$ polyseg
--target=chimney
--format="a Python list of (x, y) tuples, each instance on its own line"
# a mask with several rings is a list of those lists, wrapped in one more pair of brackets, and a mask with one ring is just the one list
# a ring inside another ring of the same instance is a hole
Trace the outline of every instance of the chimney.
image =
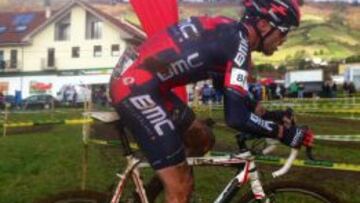
[(51, 17), (51, 11), (50, 0), (44, 0), (45, 14), (45, 15), (47, 19)]

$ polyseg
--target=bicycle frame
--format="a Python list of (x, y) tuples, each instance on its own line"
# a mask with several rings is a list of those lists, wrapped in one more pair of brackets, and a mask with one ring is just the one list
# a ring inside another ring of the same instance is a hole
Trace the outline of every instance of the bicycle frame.
[[(250, 181), (251, 187), (256, 199), (265, 199), (265, 194), (261, 182), (260, 182), (258, 173), (256, 169), (254, 156), (248, 150), (246, 152), (221, 156), (195, 157), (191, 157), (187, 159), (188, 164), (192, 166), (218, 166), (233, 167), (242, 168), (229, 182), (223, 190), (219, 195), (214, 202), (217, 203), (222, 203), (229, 202), (240, 188), (243, 185)], [(132, 155), (126, 157), (128, 162), (127, 166), (122, 174), (118, 174), (120, 180), (115, 190), (114, 195), (112, 198), (111, 203), (118, 203), (122, 195), (127, 179), (131, 176), (142, 203), (149, 203), (146, 194), (143, 182), (140, 176), (140, 169), (150, 167), (148, 163), (140, 160)]]
[[(250, 150), (246, 146), (246, 134), (245, 136), (238, 134), (236, 135), (237, 143), (241, 152), (222, 156), (195, 157), (187, 158), (187, 161), (190, 166), (207, 166), (211, 165), (216, 166), (235, 167), (239, 169), (239, 172), (232, 178), (224, 189), (216, 199), (214, 203), (225, 203), (230, 201), (234, 196), (241, 186), (245, 184), (250, 180), (251, 188), (256, 200), (260, 200), (266, 198), (255, 164), (255, 159)], [(131, 176), (142, 203), (147, 203), (149, 202), (147, 198), (143, 182), (140, 175), (140, 169), (143, 168), (150, 167), (150, 164), (135, 157), (131, 149), (127, 136), (120, 136), (124, 154), (127, 160), (127, 166), (122, 174), (117, 174), (120, 179), (119, 183), (118, 183), (111, 201), (111, 203), (118, 203), (122, 195), (127, 179)], [(278, 177), (288, 172), (298, 153), (298, 149), (292, 149), (289, 157), (282, 168), (272, 173), (273, 177)], [(116, 126), (121, 126), (121, 121), (118, 119), (117, 115), (100, 113), (98, 114), (92, 113), (92, 117), (93, 117), (106, 122), (112, 122), (116, 121), (120, 123)], [(268, 145), (262, 152), (263, 154), (267, 154), (274, 150), (278, 141), (266, 138), (266, 141)], [(125, 129), (120, 127), (119, 131), (126, 135)]]

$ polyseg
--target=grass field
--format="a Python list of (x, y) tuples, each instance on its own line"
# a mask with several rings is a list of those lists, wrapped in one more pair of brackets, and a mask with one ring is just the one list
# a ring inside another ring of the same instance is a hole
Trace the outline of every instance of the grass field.
[[(83, 178), (82, 167), (82, 161), (84, 150), (82, 139), (82, 126), (70, 125), (60, 125), (58, 126), (41, 126), (30, 128), (9, 130), (9, 136), (0, 138), (0, 203), (28, 203), (63, 191), (76, 190), (80, 189)], [(360, 197), (356, 194), (360, 194), (360, 174), (340, 171), (313, 169), (301, 167), (294, 167), (290, 173), (281, 179), (292, 179), (304, 181), (321, 186), (337, 194), (348, 202), (355, 203), (360, 201)], [(86, 178), (86, 188), (98, 191), (108, 191), (115, 177), (115, 173), (125, 165), (118, 146), (106, 146), (91, 144), (89, 150), (88, 172)], [(223, 170), (208, 168), (196, 168), (195, 173), (196, 177), (197, 198), (203, 202), (210, 202), (233, 174), (233, 171), (227, 169)], [(299, 122), (312, 126), (315, 132), (319, 134), (360, 134), (360, 121), (321, 117), (298, 116)], [(322, 141), (316, 144), (316, 156), (321, 159), (347, 163), (360, 164), (359, 143), (343, 143)], [(233, 136), (234, 131), (217, 124), (215, 131), (217, 142), (214, 150), (223, 151), (236, 150)], [(81, 116), (80, 111), (69, 111), (73, 113), (61, 113), (11, 114), (12, 121), (36, 120), (48, 118), (77, 118)], [(219, 122), (223, 123), (222, 111), (214, 111), (211, 116)], [(260, 164), (260, 168), (264, 171), (275, 170), (274, 166)], [(282, 146), (277, 155), (287, 155), (288, 149)], [(200, 112), (199, 116), (205, 117), (210, 115), (206, 112)], [(91, 132), (94, 136), (99, 137), (99, 133)], [(105, 135), (103, 139), (108, 139)]]

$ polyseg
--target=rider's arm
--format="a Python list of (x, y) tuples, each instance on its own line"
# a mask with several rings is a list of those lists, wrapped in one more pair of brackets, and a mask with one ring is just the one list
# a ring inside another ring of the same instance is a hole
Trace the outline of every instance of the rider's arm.
[(281, 125), (279, 125), (270, 120), (266, 120), (253, 113), (257, 103), (252, 100), (248, 92), (247, 78), (248, 76), (248, 69), (250, 65), (250, 52), (247, 39), (243, 34), (239, 34), (239, 40), (240, 42), (238, 51), (227, 64), (225, 79), (224, 83), (225, 89), (225, 98), (224, 102), (225, 120), (229, 126), (240, 131), (246, 132), (257, 135), (267, 137), (280, 139), (285, 144), (293, 147), (297, 147), (301, 145), (303, 138), (303, 134), (301, 130), (295, 126), (289, 128), (285, 128)]

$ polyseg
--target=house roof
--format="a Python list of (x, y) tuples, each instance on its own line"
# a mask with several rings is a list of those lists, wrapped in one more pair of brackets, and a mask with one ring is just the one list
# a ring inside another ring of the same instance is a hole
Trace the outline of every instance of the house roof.
[(91, 6), (91, 5), (80, 0), (75, 0), (70, 3), (66, 5), (56, 12), (53, 12), (52, 16), (48, 20), (45, 16), (45, 11), (35, 11), (37, 12), (30, 11), (25, 13), (11, 12), (0, 13), (0, 46), (9, 45), (19, 45), (24, 44), (29, 42), (33, 36), (40, 32), (51, 23), (55, 22), (60, 19), (67, 14), (72, 7), (77, 5), (83, 8), (104, 21), (109, 23), (128, 34), (132, 37), (126, 40), (134, 42), (134, 41), (139, 42), (143, 41), (146, 37), (145, 33), (142, 30), (123, 19), (118, 19), (98, 9)]
[(4, 13), (0, 13), (0, 45), (7, 44), (19, 44), (23, 43), (22, 39), (36, 28), (46, 21), (45, 12), (28, 12), (24, 13), (24, 12), (20, 13), (16, 12), (6, 12)]
[(146, 37), (146, 36), (145, 32), (138, 27), (134, 25), (128, 21), (124, 19), (119, 19), (115, 18), (112, 16), (86, 3), (79, 1), (79, 2), (83, 3), (85, 7), (86, 7), (93, 12), (99, 16), (99, 17), (104, 19), (104, 20), (109, 22), (117, 27), (122, 30), (123, 30), (128, 33), (140, 40), (144, 40)]

